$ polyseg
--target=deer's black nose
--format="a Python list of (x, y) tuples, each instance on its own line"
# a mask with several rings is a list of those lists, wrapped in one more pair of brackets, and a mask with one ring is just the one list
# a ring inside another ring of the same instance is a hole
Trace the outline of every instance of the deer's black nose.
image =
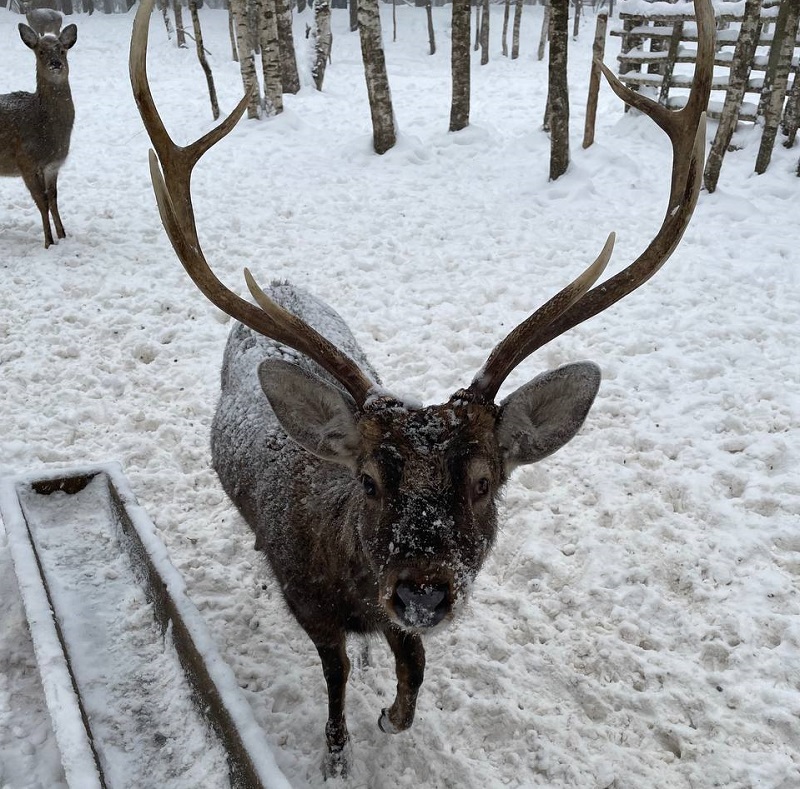
[(407, 581), (399, 581), (396, 586), (392, 599), (392, 607), (396, 615), (405, 626), (415, 628), (431, 628), (441, 622), (450, 611), (452, 603), (448, 584), (423, 583), (419, 584)]

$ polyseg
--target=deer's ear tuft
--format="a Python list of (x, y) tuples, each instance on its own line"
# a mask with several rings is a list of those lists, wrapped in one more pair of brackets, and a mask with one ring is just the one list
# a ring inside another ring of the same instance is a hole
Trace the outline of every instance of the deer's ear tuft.
[(601, 376), (599, 367), (590, 361), (565, 365), (542, 374), (513, 392), (501, 404), (501, 413), (497, 436), (502, 452), (507, 473), (519, 466), (536, 462), (556, 451), (573, 438), (583, 423), (598, 391)]
[(266, 359), (258, 367), (259, 381), (276, 417), (288, 435), (302, 447), (320, 458), (355, 469), (359, 443), (359, 433), (357, 428), (356, 408), (353, 399), (338, 387), (307, 372), (295, 364), (281, 359)]

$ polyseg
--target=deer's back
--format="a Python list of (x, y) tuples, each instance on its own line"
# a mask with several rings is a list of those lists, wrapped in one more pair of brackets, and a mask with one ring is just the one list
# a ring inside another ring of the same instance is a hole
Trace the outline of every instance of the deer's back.
[(38, 94), (20, 91), (0, 96), (0, 176), (18, 176), (25, 165), (34, 166), (38, 169), (59, 168), (67, 157), (74, 120), (74, 106), (68, 93), (49, 103), (43, 102)]
[[(239, 323), (231, 329), (224, 356), (220, 399), (211, 430), (212, 462), (223, 486), (256, 535), (256, 547), (264, 551), (296, 616), (305, 624), (324, 605), (342, 610), (325, 612), (330, 621), (350, 617), (364, 595), (361, 586), (370, 586), (372, 578), (364, 577), (354, 541), (350, 500), (355, 480), (346, 468), (322, 461), (301, 448), (283, 432), (260, 386), (257, 372), (260, 362), (267, 357), (291, 359), (325, 380), (333, 380), (326, 372), (302, 355), (256, 333)], [(274, 300), (312, 324), (317, 330), (371, 371), (369, 364), (345, 322), (327, 305), (290, 285), (273, 285), (268, 292)], [(330, 584), (339, 579), (350, 578), (355, 586), (332, 600)], [(352, 623), (354, 629), (369, 629), (368, 625)]]

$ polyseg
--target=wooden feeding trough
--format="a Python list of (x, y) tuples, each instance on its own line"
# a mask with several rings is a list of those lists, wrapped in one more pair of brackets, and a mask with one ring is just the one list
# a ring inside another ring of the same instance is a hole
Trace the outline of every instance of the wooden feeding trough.
[(288, 789), (289, 783), (281, 773), (230, 668), (223, 661), (150, 519), (136, 500), (119, 465), (111, 464), (44, 475), (12, 477), (0, 481), (0, 507), (67, 782), (76, 789), (128, 786), (186, 786)]

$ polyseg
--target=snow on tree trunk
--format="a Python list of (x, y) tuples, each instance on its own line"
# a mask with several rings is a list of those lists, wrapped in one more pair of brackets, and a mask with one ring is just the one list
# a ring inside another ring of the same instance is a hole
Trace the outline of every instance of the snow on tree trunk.
[(451, 69), (452, 79), (452, 98), (449, 130), (453, 132), (461, 130), (469, 125), (470, 98), (470, 0), (453, 0), (452, 5)]
[(565, 172), (569, 164), (569, 105), (567, 73), (569, 0), (551, 0), (551, 14), (549, 64), (548, 116), (551, 134), (550, 180), (555, 180)]
[(314, 61), (312, 65), (312, 75), (317, 90), (322, 91), (326, 67), (329, 59), (332, 41), (330, 21), (331, 11), (328, 0), (316, 0), (313, 6), (314, 10), (314, 24), (312, 35), (314, 46)]
[(260, 95), (255, 66), (255, 60), (251, 44), (251, 38), (248, 26), (248, 18), (245, 0), (229, 0), (235, 23), (237, 47), (244, 91), (250, 98), (247, 111), (248, 118), (258, 118), (260, 114)]
[(197, 0), (188, 0), (188, 7), (192, 22), (198, 59), (206, 77), (212, 111), (212, 115), (214, 120), (218, 119), (220, 114), (213, 76), (211, 69), (206, 57), (202, 33), (197, 8)]
[(290, 0), (275, 0), (276, 9), (281, 70), (281, 79), (284, 93), (296, 94), (300, 88), (300, 84), (293, 35), (292, 18), (292, 6)]
[(270, 117), (283, 112), (281, 68), (276, 7), (276, 0), (257, 0), (259, 8), (258, 27), (264, 89), (264, 107), (266, 115)]
[(373, 129), (373, 143), (376, 153), (383, 154), (394, 146), (396, 141), (396, 128), (383, 47), (378, 0), (360, 0), (358, 7), (358, 17), (361, 48)]

